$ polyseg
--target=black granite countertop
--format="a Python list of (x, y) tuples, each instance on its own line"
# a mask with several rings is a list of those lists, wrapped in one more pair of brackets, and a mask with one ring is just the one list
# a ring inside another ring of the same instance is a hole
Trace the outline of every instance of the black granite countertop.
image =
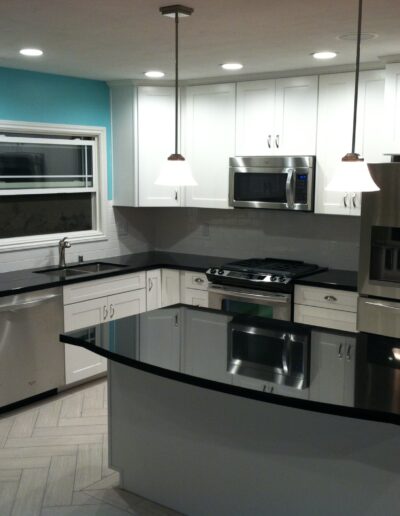
[[(61, 342), (80, 346), (112, 360), (143, 371), (194, 385), (256, 400), (337, 415), (400, 424), (400, 403), (397, 394), (400, 387), (400, 365), (393, 351), (397, 349), (395, 339), (361, 333), (349, 333), (306, 325), (189, 306), (179, 304), (60, 335)], [(337, 374), (341, 367), (346, 369), (345, 374)], [(331, 350), (336, 346), (338, 350), (335, 355)], [(178, 325), (182, 331), (175, 331)]]
[[(97, 261), (122, 265), (122, 267), (112, 271), (97, 273), (89, 273), (71, 277), (64, 278), (57, 275), (50, 275), (39, 271), (56, 267), (52, 266), (14, 271), (0, 274), (0, 297), (10, 295), (37, 290), (45, 289), (64, 285), (140, 271), (161, 268), (168, 268), (204, 272), (209, 268), (233, 260), (229, 258), (187, 254), (180, 253), (154, 252), (149, 252), (106, 258)], [(79, 265), (70, 263), (69, 265)]]
[[(148, 252), (105, 258), (96, 261), (98, 261), (122, 265), (118, 269), (105, 272), (83, 274), (66, 278), (56, 275), (50, 275), (39, 271), (56, 267), (50, 265), (46, 267), (13, 271), (0, 274), (0, 297), (49, 288), (101, 278), (140, 271), (161, 268), (168, 268), (204, 272), (211, 267), (216, 267), (233, 260), (232, 258), (201, 255), (153, 251)], [(296, 284), (310, 285), (324, 287), (335, 288), (344, 290), (357, 291), (357, 273), (352, 271), (334, 270), (329, 270), (297, 280)]]
[(329, 269), (325, 271), (318, 273), (296, 280), (295, 284), (336, 289), (357, 292), (357, 271), (353, 271)]

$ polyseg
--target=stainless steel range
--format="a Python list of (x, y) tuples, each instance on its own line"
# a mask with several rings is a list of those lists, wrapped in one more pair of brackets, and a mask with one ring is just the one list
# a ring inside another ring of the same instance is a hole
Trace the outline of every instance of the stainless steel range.
[(324, 270), (316, 264), (309, 264), (299, 261), (270, 258), (264, 259), (254, 259), (242, 260), (225, 264), (220, 267), (207, 269), (207, 276), (212, 285), (209, 286), (209, 307), (217, 309), (221, 309), (237, 313), (242, 313), (284, 320), (291, 320), (292, 304), (292, 296), (294, 285), (293, 281), (298, 278)]

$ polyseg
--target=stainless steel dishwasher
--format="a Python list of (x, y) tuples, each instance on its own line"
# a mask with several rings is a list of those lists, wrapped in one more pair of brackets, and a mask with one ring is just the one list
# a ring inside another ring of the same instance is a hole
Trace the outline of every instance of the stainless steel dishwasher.
[(54, 288), (0, 298), (0, 407), (40, 394), (58, 387), (65, 383), (64, 359), (64, 346), (59, 341), (59, 335), (63, 329), (63, 315), (62, 292), (61, 288)]

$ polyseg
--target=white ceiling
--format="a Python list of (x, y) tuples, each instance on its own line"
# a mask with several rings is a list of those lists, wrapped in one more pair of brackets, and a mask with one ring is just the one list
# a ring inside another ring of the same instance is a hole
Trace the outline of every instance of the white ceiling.
[[(162, 0), (0, 0), (0, 66), (18, 68), (105, 80), (143, 78), (143, 71), (150, 69), (163, 69), (167, 74), (166, 80), (173, 78), (173, 20), (160, 16), (158, 8), (175, 2)], [(328, 64), (340, 65), (353, 63), (355, 58), (355, 42), (338, 40), (338, 35), (356, 31), (357, 0), (182, 0), (184, 4), (195, 8), (192, 17), (181, 20), (181, 79), (191, 79), (230, 76), (218, 66), (227, 61), (240, 61), (246, 66), (241, 73), (248, 74), (305, 69), (322, 65), (309, 56), (315, 50), (333, 49), (340, 55)], [(400, 0), (364, 0), (363, 32), (378, 33), (377, 38), (363, 42), (361, 60), (365, 63), (377, 62), (380, 56), (400, 54)], [(20, 56), (18, 52), (21, 47), (40, 47), (46, 52), (43, 57), (35, 59)]]

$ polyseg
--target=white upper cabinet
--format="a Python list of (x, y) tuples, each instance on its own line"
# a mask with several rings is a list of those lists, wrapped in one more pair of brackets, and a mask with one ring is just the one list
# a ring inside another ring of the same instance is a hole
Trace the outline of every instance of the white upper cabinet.
[(229, 158), (235, 155), (235, 84), (218, 84), (216, 85), (209, 85), (188, 87), (186, 91), (185, 114), (185, 122), (182, 130), (185, 143), (183, 154), (188, 161), (192, 168), (194, 178), (198, 183), (198, 187), (186, 187), (186, 206), (210, 208), (228, 208)]
[(159, 174), (161, 165), (174, 151), (175, 146), (174, 139), (174, 108), (175, 104), (174, 89), (169, 87), (146, 87), (138, 87), (137, 114), (137, 158), (139, 193), (139, 206), (179, 206), (181, 197), (179, 188), (155, 185), (154, 183)]
[(169, 87), (135, 87), (131, 85), (117, 85), (111, 87), (112, 132), (113, 146), (113, 203), (117, 206), (128, 206), (132, 207), (143, 206), (161, 207), (166, 206), (181, 206), (181, 193), (179, 188), (160, 186), (153, 184), (159, 173), (161, 164), (174, 150), (174, 89)]
[[(316, 190), (315, 213), (350, 215), (360, 215), (361, 201), (360, 193), (353, 192), (341, 193), (324, 191), (343, 155), (351, 151), (353, 114), (354, 88), (354, 73), (344, 73), (320, 76), (317, 139)], [(385, 142), (384, 131), (384, 106), (385, 74), (383, 70), (361, 72), (360, 76), (357, 121), (356, 150), (368, 163), (389, 161), (383, 154)]]
[(308, 77), (299, 77), (274, 80), (265, 80), (237, 83), (237, 106), (236, 155), (286, 155), (291, 154), (314, 155), (316, 147), (316, 132), (318, 85), (318, 79), (315, 75)]
[(395, 63), (393, 64), (388, 64), (386, 68), (385, 97), (385, 132), (386, 140), (384, 150), (385, 153), (393, 153), (400, 154), (400, 63)]

